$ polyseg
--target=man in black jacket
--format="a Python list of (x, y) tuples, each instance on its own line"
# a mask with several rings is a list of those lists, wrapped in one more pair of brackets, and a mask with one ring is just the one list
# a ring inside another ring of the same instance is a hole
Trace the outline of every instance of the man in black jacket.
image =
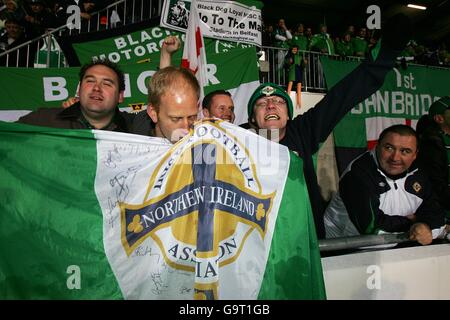
[(416, 128), (420, 138), (420, 153), (418, 157), (420, 167), (426, 171), (430, 178), (434, 192), (435, 192), (441, 205), (447, 212), (447, 218), (450, 219), (450, 177), (449, 173), (450, 169), (450, 96), (446, 96), (434, 102), (430, 107), (428, 114), (421, 117)]
[(129, 128), (134, 119), (134, 115), (119, 111), (118, 104), (123, 101), (125, 86), (125, 77), (123, 73), (117, 65), (107, 60), (100, 60), (84, 65), (80, 70), (80, 75), (79, 98), (74, 98), (75, 103), (66, 109), (58, 108), (42, 108), (28, 114), (20, 118), (18, 122), (27, 124), (69, 129), (94, 129), (123, 132), (129, 132)]
[(339, 181), (339, 191), (333, 198), (325, 213), (325, 224), (327, 238), (331, 238), (364, 234), (374, 234), (398, 232), (409, 232), (411, 240), (415, 240), (424, 245), (430, 244), (434, 238), (441, 238), (446, 235), (443, 210), (438, 204), (432, 190), (431, 184), (426, 174), (417, 168), (414, 162), (418, 151), (418, 142), (416, 132), (411, 127), (404, 125), (394, 125), (384, 130), (380, 135), (376, 148), (363, 154), (350, 163)]
[(383, 30), (387, 31), (377, 45), (371, 52), (366, 60), (333, 87), (317, 105), (302, 115), (293, 119), (293, 112), (292, 101), (284, 92), (283, 88), (271, 83), (263, 84), (255, 90), (248, 104), (249, 125), (243, 127), (249, 127), (257, 129), (276, 129), (279, 142), (298, 154), (303, 161), (303, 168), (311, 202), (318, 238), (325, 238), (325, 231), (323, 221), (323, 213), (325, 209), (325, 203), (320, 193), (313, 161), (313, 156), (318, 150), (321, 143), (325, 141), (336, 125), (345, 115), (352, 108), (375, 92), (382, 86), (385, 76), (394, 66), (396, 58), (403, 49), (410, 36), (409, 33), (411, 28), (409, 19), (403, 15), (397, 15), (390, 20)]
[[(0, 54), (9, 50), (15, 48), (29, 40), (26, 36), (24, 28), (18, 20), (14, 18), (10, 18), (5, 21), (6, 33), (0, 37)], [(20, 49), (14, 50), (7, 55), (3, 55), (0, 59), (0, 66), (19, 67), (33, 67), (34, 60), (37, 49), (36, 45), (30, 44), (27, 46), (21, 47)]]

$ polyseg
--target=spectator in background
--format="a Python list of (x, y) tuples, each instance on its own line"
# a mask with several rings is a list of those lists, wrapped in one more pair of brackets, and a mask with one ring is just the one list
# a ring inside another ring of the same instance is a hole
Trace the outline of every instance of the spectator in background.
[(9, 19), (15, 20), (19, 22), (22, 26), (24, 26), (25, 20), (25, 13), (23, 9), (16, 0), (4, 0), (5, 8), (5, 9), (0, 12), (0, 20), (4, 20), (5, 21)]
[(354, 55), (358, 57), (364, 57), (368, 51), (368, 44), (366, 40), (367, 33), (367, 29), (365, 27), (361, 27), (358, 34), (354, 39), (353, 37), (353, 43), (352, 43), (354, 51)]
[(270, 46), (268, 47), (274, 46), (275, 39), (274, 38), (274, 29), (272, 24), (266, 24), (264, 28), (262, 34), (262, 45), (265, 46)]
[(3, 0), (0, 0), (0, 35), (2, 35), (5, 21), (6, 18), (3, 17), (4, 13), (5, 10), (6, 12), (6, 5), (5, 5)]
[(416, 63), (422, 64), (426, 64), (426, 60), (427, 48), (424, 46), (420, 44), (419, 44), (414, 48), (415, 54), (414, 59)]
[(320, 33), (314, 35), (311, 40), (310, 45), (309, 43), (310, 50), (328, 54), (335, 54), (335, 50), (333, 42), (330, 36), (327, 32), (327, 27), (324, 23), (319, 26)]
[(107, 6), (108, 2), (104, 0), (79, 0), (78, 3), (79, 8), (80, 6), (81, 12), (90, 13), (96, 12), (100, 10), (101, 10)]
[[(330, 36), (327, 32), (327, 26), (324, 24), (320, 24), (319, 29), (320, 33), (314, 35), (311, 40), (309, 44), (310, 50), (313, 51), (319, 52), (322, 54), (328, 54), (333, 55), (335, 54), (335, 50), (333, 42)], [(323, 74), (322, 66), (319, 55), (316, 54), (311, 57), (311, 66), (317, 66), (317, 68), (314, 68), (313, 75), (314, 79), (319, 79), (320, 86), (325, 86), (324, 79), (321, 75)]]
[(333, 44), (335, 48), (335, 53), (336, 51), (336, 44), (340, 42), (341, 40), (341, 36), (337, 34), (335, 34), (334, 37), (332, 37)]
[(304, 24), (300, 23), (297, 28), (290, 42), (291, 43), (291, 47), (293, 46), (297, 46), (301, 54), (302, 52), (303, 51), (307, 51), (309, 46), (309, 40), (305, 34), (304, 31)]
[(284, 19), (279, 19), (278, 23), (274, 31), (274, 36), (275, 40), (274, 44), (276, 47), (283, 48), (289, 48), (289, 42), (292, 38), (292, 34), (291, 33), (286, 26), (285, 21)]
[[(67, 6), (70, 4), (67, 4), (65, 0), (57, 0), (52, 3), (50, 7), (50, 11), (54, 18), (55, 24), (58, 27), (66, 24), (68, 19), (69, 15), (66, 11), (67, 11)], [(74, 5), (76, 5), (75, 2)]]
[(91, 20), (93, 14), (99, 11), (107, 6), (107, 2), (103, 0), (79, 0), (78, 5), (80, 8), (80, 14), (82, 19), (81, 24), (81, 32), (86, 32), (99, 30), (106, 21), (101, 21), (100, 17), (96, 17), (96, 19)]
[(367, 51), (369, 51), (374, 47), (375, 47), (379, 39), (379, 35), (376, 29), (374, 29), (369, 31), (369, 36), (368, 47)]
[(418, 169), (414, 163), (418, 150), (418, 141), (416, 133), (411, 127), (404, 125), (395, 125), (386, 129), (380, 134), (376, 148), (361, 155), (352, 162), (344, 172), (339, 182), (339, 191), (335, 194), (324, 215), (326, 234), (328, 238), (351, 236), (362, 234), (374, 234), (398, 232), (409, 232), (411, 240), (415, 240), (424, 245), (430, 244), (434, 238), (445, 237), (445, 229), (444, 214), (433, 195), (431, 184), (424, 172)]
[(353, 54), (353, 47), (351, 39), (351, 36), (349, 32), (346, 32), (343, 37), (342, 40), (337, 43), (336, 44), (336, 53), (340, 55), (345, 57), (354, 55)]
[(305, 30), (305, 36), (307, 37), (308, 41), (308, 51), (309, 49), (309, 45), (313, 36), (312, 29), (309, 27), (308, 26)]
[(426, 48), (423, 56), (423, 60), (422, 60), (424, 64), (434, 66), (440, 66), (439, 55), (439, 47), (436, 45), (432, 45), (434, 46), (430, 46), (430, 48)]
[[(285, 21), (284, 19), (279, 19), (278, 24), (275, 29), (274, 32), (274, 43), (275, 47), (287, 49), (289, 48), (289, 42), (292, 38), (292, 34), (291, 33), (286, 26)], [(278, 50), (277, 59), (277, 69), (280, 70), (283, 68), (284, 63), (284, 59), (287, 52), (283, 50)]]
[(407, 44), (406, 48), (402, 52), (399, 58), (398, 56), (398, 58), (401, 62), (402, 67), (405, 68), (406, 68), (406, 63), (415, 61), (416, 52), (415, 51), (416, 46), (417, 48), (417, 44), (414, 40), (410, 40)]
[(216, 118), (224, 120), (233, 123), (235, 119), (234, 107), (234, 103), (232, 99), (231, 95), (228, 91), (222, 90), (216, 90), (209, 93), (203, 98), (202, 104), (203, 110), (203, 115), (208, 118)]
[(6, 5), (1, 1), (3, 0), (0, 0), (0, 36), (2, 35), (4, 27), (5, 21), (6, 20), (2, 19), (2, 13), (5, 9), (6, 11)]
[(349, 33), (351, 38), (352, 40), (355, 35), (355, 27), (353, 25), (349, 25), (347, 28), (346, 33)]
[(0, 39), (0, 50), (5, 51), (18, 45), (25, 41), (25, 35), (23, 26), (14, 18), (10, 18), (5, 21), (5, 28), (6, 32)]
[(439, 46), (438, 50), (438, 54), (439, 64), (442, 66), (448, 66), (449, 64), (450, 56), (448, 51), (447, 51), (445, 43), (441, 43)]
[[(13, 18), (8, 18), (5, 23), (6, 31), (4, 35), (0, 37), (0, 53), (7, 51), (16, 47), (26, 42), (27, 40), (24, 29), (20, 22)], [(37, 50), (36, 45), (28, 45), (1, 57), (0, 60), (0, 66), (21, 67), (33, 67), (34, 60), (35, 56)]]
[(49, 11), (45, 6), (43, 0), (29, 0), (29, 8), (28, 12), (25, 17), (25, 19), (27, 22), (27, 29), (31, 31), (29, 33), (32, 38), (36, 37), (45, 33), (46, 29), (53, 27), (57, 27), (56, 17), (52, 14)]
[(423, 115), (419, 120), (416, 128), (420, 138), (420, 151), (418, 159), (420, 167), (426, 171), (430, 178), (433, 189), (437, 195), (440, 203), (447, 213), (447, 219), (450, 219), (450, 96), (446, 96), (436, 101), (431, 105), (427, 115)]

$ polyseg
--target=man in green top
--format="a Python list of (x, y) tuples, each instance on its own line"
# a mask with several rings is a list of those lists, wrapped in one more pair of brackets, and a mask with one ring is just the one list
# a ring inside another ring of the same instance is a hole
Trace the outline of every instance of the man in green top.
[(368, 44), (366, 40), (367, 30), (365, 27), (361, 27), (363, 28), (360, 28), (358, 36), (355, 37), (352, 41), (354, 51), (354, 55), (360, 57), (364, 57), (366, 54), (368, 50)]
[(295, 31), (291, 41), (291, 47), (296, 46), (298, 46), (299, 51), (308, 51), (309, 41), (307, 37), (304, 33), (304, 25), (300, 23), (298, 26), (296, 31)]
[(283, 19), (279, 19), (278, 23), (274, 31), (274, 37), (275, 39), (274, 43), (275, 47), (288, 48), (289, 48), (289, 43), (288, 41), (292, 39), (292, 35), (288, 28), (286, 27), (285, 20)]
[[(275, 29), (274, 32), (274, 46), (279, 48), (283, 48), (285, 49), (289, 48), (289, 42), (292, 38), (292, 35), (289, 30), (286, 26), (285, 21), (284, 19), (279, 19), (278, 24)], [(282, 70), (286, 54), (286, 50), (281, 50), (279, 49), (277, 53), (277, 62), (276, 62), (278, 70)]]
[(353, 46), (351, 40), (351, 36), (349, 32), (345, 33), (343, 39), (340, 41), (336, 43), (336, 50), (337, 54), (338, 54), (345, 57), (346, 56), (352, 56), (353, 54)]
[(327, 32), (327, 27), (325, 24), (321, 24), (320, 27), (320, 33), (313, 36), (309, 45), (310, 50), (317, 51), (328, 54), (335, 54), (335, 50), (333, 42), (330, 36)]

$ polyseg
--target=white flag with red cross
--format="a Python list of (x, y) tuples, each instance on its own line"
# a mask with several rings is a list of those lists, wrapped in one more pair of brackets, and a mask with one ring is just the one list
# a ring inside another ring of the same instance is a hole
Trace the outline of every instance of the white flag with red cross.
[(204, 96), (204, 88), (207, 84), (206, 73), (206, 68), (207, 64), (206, 59), (205, 49), (201, 27), (202, 22), (199, 17), (196, 0), (192, 0), (191, 2), (188, 26), (185, 43), (183, 51), (181, 66), (184, 68), (190, 69), (195, 75), (200, 84), (201, 92), (200, 100), (202, 100)]

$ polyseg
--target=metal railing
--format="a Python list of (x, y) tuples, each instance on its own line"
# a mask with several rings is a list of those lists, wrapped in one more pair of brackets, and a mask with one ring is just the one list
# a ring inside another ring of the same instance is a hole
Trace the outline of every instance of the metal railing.
[(397, 234), (391, 234), (369, 235), (354, 236), (348, 237), (336, 238), (319, 240), (319, 248), (321, 252), (341, 250), (350, 249), (363, 248), (377, 246), (382, 246), (392, 244), (397, 244), (401, 243), (410, 242), (408, 233), (399, 233)]
[(39, 67), (65, 67), (67, 66), (64, 55), (56, 40), (55, 35), (61, 28), (58, 28), (47, 32), (39, 37), (32, 39), (4, 52), (0, 53), (0, 66), (13, 67), (24, 67), (28, 68)]
[[(301, 51), (302, 56), (306, 63), (303, 69), (302, 91), (311, 92), (326, 92), (327, 88), (320, 58), (323, 56), (327, 56), (333, 60), (342, 61), (350, 61), (359, 62), (364, 59), (360, 57), (348, 56), (332, 55), (309, 51)], [(283, 48), (269, 47), (261, 47), (257, 54), (259, 58), (260, 78), (260, 82), (272, 82), (282, 86), (287, 86), (288, 82), (288, 71), (283, 67), (284, 59), (288, 50)], [(430, 65), (424, 65), (415, 63), (407, 62), (407, 66), (425, 66), (428, 68), (450, 71), (449, 67)], [(398, 57), (399, 68), (400, 67), (401, 57)]]
[(90, 32), (110, 29), (143, 21), (150, 19), (161, 14), (162, 6), (162, 0), (121, 0), (109, 5), (103, 9), (91, 14), (90, 19), (82, 19), (80, 29), (69, 29), (69, 34)]
[[(120, 0), (93, 14), (87, 25), (82, 25), (80, 29), (70, 29), (65, 25), (48, 32), (40, 37), (29, 41), (15, 48), (0, 54), (0, 65), (16, 67), (67, 67), (66, 60), (54, 36), (68, 35), (109, 29), (146, 20), (161, 14), (162, 6), (162, 0)], [(288, 86), (288, 72), (284, 67), (284, 59), (288, 50), (283, 48), (263, 46), (258, 48), (259, 75), (261, 82), (272, 82), (282, 86)], [(301, 51), (305, 63), (303, 69), (302, 91), (311, 92), (326, 92), (327, 88), (320, 58), (326, 55), (336, 60), (345, 61), (362, 61), (360, 57), (345, 57), (309, 51)], [(121, 23), (111, 23), (112, 12), (118, 13)], [(101, 23), (101, 17), (106, 17), (106, 24)], [(450, 69), (435, 66), (431, 68)], [(408, 65), (417, 65), (409, 62)]]
[[(341, 61), (361, 61), (363, 58), (353, 57), (345, 57), (337, 55), (331, 55), (309, 51), (301, 51), (302, 57), (305, 62), (302, 69), (303, 76), (302, 79), (302, 91), (316, 91), (323, 92), (327, 90), (323, 70), (320, 61), (321, 56), (328, 56), (333, 59)], [(288, 51), (288, 49), (272, 47), (261, 47), (259, 53), (258, 51), (260, 71), (260, 78), (261, 82), (271, 82), (282, 86), (286, 86), (288, 82), (288, 70), (283, 67), (285, 57)]]
[[(44, 34), (19, 45), (4, 52), (0, 53), (0, 66), (15, 67), (67, 67), (65, 58), (54, 36), (70, 35), (112, 29), (147, 20), (160, 15), (162, 8), (162, 0), (119, 0), (103, 9), (91, 14), (91, 18), (87, 20), (82, 19), (80, 29), (69, 28), (67, 23), (55, 29), (50, 29)], [(111, 19), (113, 15), (115, 18)]]

